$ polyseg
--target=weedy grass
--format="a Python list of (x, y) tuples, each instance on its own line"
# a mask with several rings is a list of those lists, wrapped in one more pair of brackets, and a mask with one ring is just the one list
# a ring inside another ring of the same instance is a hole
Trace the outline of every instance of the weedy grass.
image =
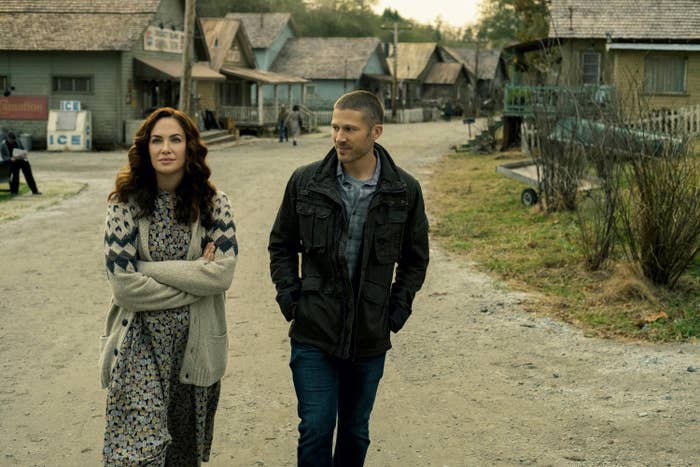
[(700, 256), (673, 290), (666, 290), (649, 283), (635, 267), (621, 258), (609, 261), (600, 271), (589, 271), (585, 266), (580, 246), (576, 214), (571, 212), (548, 213), (539, 206), (527, 207), (520, 204), (520, 193), (528, 186), (495, 172), (498, 165), (524, 159), (520, 153), (514, 151), (490, 155), (459, 153), (448, 154), (439, 161), (430, 179), (427, 197), (433, 217), (432, 235), (450, 250), (477, 262), (481, 268), (495, 275), (515, 289), (531, 292), (540, 299), (526, 304), (528, 311), (557, 318), (576, 325), (588, 335), (662, 341), (688, 340), (700, 337)]

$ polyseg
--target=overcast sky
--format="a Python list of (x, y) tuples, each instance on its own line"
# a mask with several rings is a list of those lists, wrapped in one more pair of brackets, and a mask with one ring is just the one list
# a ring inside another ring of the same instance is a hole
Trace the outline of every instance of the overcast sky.
[(443, 22), (458, 27), (463, 27), (468, 24), (474, 23), (478, 16), (480, 0), (379, 0), (376, 10), (380, 15), (386, 7), (388, 7), (398, 11), (402, 17), (416, 20), (422, 23), (432, 23), (438, 16), (442, 17)]

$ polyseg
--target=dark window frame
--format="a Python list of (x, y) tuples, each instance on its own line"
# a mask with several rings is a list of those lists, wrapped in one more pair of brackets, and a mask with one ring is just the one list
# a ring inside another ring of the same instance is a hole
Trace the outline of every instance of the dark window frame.
[[(596, 86), (600, 84), (601, 80), (602, 56), (601, 52), (593, 50), (588, 50), (581, 53), (581, 80), (582, 84), (587, 85), (592, 85)], [(587, 68), (594, 65), (591, 63), (587, 63), (587, 57), (596, 57), (595, 70), (596, 74), (595, 78), (592, 82), (590, 78), (593, 73), (587, 73)]]
[[(94, 80), (93, 76), (83, 75), (54, 75), (52, 78), (52, 92), (59, 94), (63, 93), (92, 94), (94, 93)], [(88, 90), (82, 89), (78, 89), (79, 80), (84, 80), (87, 85)], [(64, 86), (68, 81), (71, 81), (70, 86)]]

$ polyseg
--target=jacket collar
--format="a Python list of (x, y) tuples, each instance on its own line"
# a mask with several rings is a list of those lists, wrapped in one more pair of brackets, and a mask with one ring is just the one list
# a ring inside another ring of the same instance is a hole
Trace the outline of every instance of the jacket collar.
[[(397, 192), (406, 190), (406, 184), (401, 179), (398, 173), (397, 168), (393, 160), (385, 148), (375, 142), (374, 145), (374, 150), (380, 159), (381, 169), (379, 179), (378, 191), (382, 191)], [(338, 162), (336, 149), (333, 147), (321, 162), (313, 176), (313, 182), (325, 187), (325, 188), (335, 190), (336, 177)]]

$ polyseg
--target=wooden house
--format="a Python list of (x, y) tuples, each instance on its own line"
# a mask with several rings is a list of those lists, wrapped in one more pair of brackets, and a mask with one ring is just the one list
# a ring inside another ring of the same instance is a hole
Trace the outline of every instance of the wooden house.
[(438, 104), (442, 107), (448, 104), (452, 107), (455, 114), (460, 114), (470, 108), (471, 98), (471, 84), (472, 78), (463, 63), (456, 62), (450, 63), (436, 62), (430, 68), (423, 82), (423, 87), (421, 95), (423, 103), (429, 102)]
[[(32, 133), (35, 147), (45, 147), (48, 109), (59, 109), (60, 101), (79, 101), (82, 109), (92, 112), (93, 146), (109, 147), (130, 142), (136, 128), (148, 112), (159, 106), (178, 104), (184, 34), (184, 0), (122, 0), (116, 3), (108, 0), (53, 0), (49, 2), (29, 2), (21, 0), (2, 0), (0, 8), (0, 83), (11, 95), (0, 98), (0, 127)], [(208, 50), (201, 40), (195, 39), (195, 62), (192, 69), (193, 95), (197, 96), (198, 88), (212, 81), (224, 81), (224, 76), (208, 67)], [(16, 113), (1, 110), (21, 107), (27, 101), (45, 108), (28, 119)], [(201, 31), (197, 31), (194, 37), (201, 37)]]
[[(245, 28), (241, 20), (228, 16), (224, 18), (201, 18), (200, 22), (209, 52), (211, 68), (225, 76), (226, 80), (206, 88), (206, 92), (200, 88), (200, 96), (202, 108), (209, 109), (216, 114), (218, 121), (230, 117), (239, 128), (275, 127), (279, 108), (282, 102), (291, 103), (287, 100), (279, 101), (278, 87), (283, 87), (287, 96), (291, 95), (290, 88), (298, 85), (300, 94), (306, 79), (258, 69), (254, 52)], [(264, 103), (263, 92), (271, 89), (272, 103)]]
[(278, 55), (270, 70), (276, 73), (301, 76), (309, 81), (303, 95), (292, 94), (292, 103), (304, 102), (307, 107), (316, 110), (330, 110), (333, 104), (343, 93), (358, 89), (363, 89), (373, 92), (379, 96), (384, 96), (390, 87), (391, 80), (389, 68), (379, 39), (371, 37), (355, 37), (351, 38), (333, 37), (329, 38), (317, 37), (290, 38)]
[[(399, 42), (396, 51), (391, 51), (389, 61), (392, 73), (396, 75), (398, 84), (397, 97), (397, 106), (402, 109), (407, 108), (420, 107), (424, 98), (423, 93), (425, 80), (434, 64), (443, 61), (438, 52), (436, 43), (415, 43)], [(396, 60), (392, 57), (395, 52)]]
[[(520, 115), (527, 111), (515, 97), (523, 95), (552, 95), (564, 89), (589, 96), (599, 104), (617, 96), (629, 114), (664, 109), (677, 109), (700, 104), (700, 3), (696, 0), (552, 0), (549, 38), (518, 44), (505, 48), (514, 55), (515, 69), (513, 83), (507, 86), (504, 102), (504, 114)], [(535, 55), (536, 60), (528, 60), (526, 54)]]
[(477, 54), (477, 49), (465, 48), (441, 47), (447, 60), (452, 60), (463, 63), (470, 74), (476, 76), (476, 94), (481, 105), (489, 108), (497, 109), (501, 107), (503, 98), (503, 87), (508, 78), (507, 69), (504, 61), (502, 57), (501, 49), (479, 49)]

